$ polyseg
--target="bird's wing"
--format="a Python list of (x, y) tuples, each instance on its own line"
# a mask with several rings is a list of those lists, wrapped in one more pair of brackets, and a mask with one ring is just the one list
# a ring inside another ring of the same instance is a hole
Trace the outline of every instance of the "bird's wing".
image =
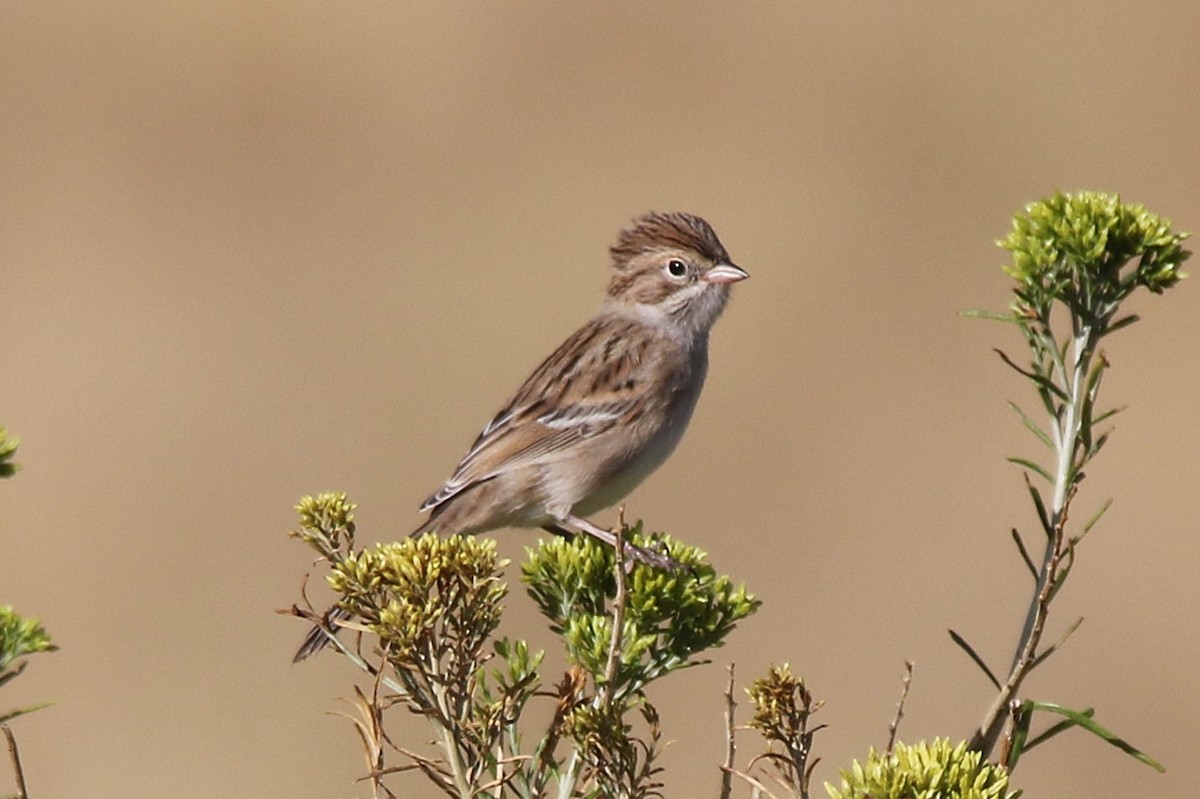
[(655, 367), (648, 360), (651, 342), (644, 326), (636, 321), (602, 315), (572, 335), (530, 375), (504, 408), (485, 426), (448, 481), (422, 504), (421, 510), (431, 509), (465, 490), (509, 470), (553, 460), (576, 441), (604, 433), (620, 423), (626, 415), (655, 394)]

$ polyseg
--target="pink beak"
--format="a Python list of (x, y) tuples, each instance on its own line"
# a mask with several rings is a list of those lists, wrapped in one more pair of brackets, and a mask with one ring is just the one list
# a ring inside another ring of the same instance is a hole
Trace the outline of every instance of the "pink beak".
[(722, 263), (714, 266), (708, 270), (701, 276), (701, 280), (706, 283), (712, 285), (729, 284), (741, 281), (749, 277), (749, 274), (744, 270), (734, 265)]

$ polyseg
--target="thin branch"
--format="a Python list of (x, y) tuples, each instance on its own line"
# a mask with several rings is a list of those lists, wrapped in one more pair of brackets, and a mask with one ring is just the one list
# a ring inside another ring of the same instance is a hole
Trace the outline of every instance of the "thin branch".
[(725, 720), (726, 742), (726, 755), (722, 768), (720, 799), (730, 799), (732, 788), (732, 779), (736, 754), (735, 727), (735, 715), (736, 703), (734, 697), (734, 689), (735, 681), (734, 676), (735, 668), (732, 662), (728, 668), (728, 681), (724, 695), (726, 703)]
[(969, 746), (988, 756), (998, 740), (1005, 718), (1005, 713), (1033, 664), (1044, 627), (1059, 565), (1064, 552), (1064, 529), (1067, 519), (1070, 502), (1074, 495), (1073, 489), (1067, 496), (1063, 508), (1058, 513), (1053, 535), (1048, 542), (1047, 553), (1039, 579), (1038, 589), (1031, 604), (1027, 623), (1007, 681), (1000, 688), (982, 723), (972, 736)]
[(905, 660), (905, 674), (903, 679), (901, 696), (897, 705), (896, 713), (889, 727), (889, 735), (885, 754), (891, 755), (893, 750), (899, 725), (903, 717), (905, 706), (911, 685), (914, 662)]
[(413, 761), (413, 765), (389, 767), (382, 772), (382, 776), (391, 773), (398, 773), (416, 768), (421, 770), (427, 778), (453, 799), (459, 799), (461, 796), (447, 772), (439, 765), (437, 761), (401, 747), (392, 744), (396, 750)]
[(764, 793), (773, 799), (777, 799), (773, 793), (769, 790), (763, 782), (752, 776), (734, 769), (726, 769), (722, 767), (724, 771), (743, 780), (752, 787), (755, 792), (755, 796), (760, 795)]
[(23, 771), (15, 738), (9, 726), (6, 724), (0, 726), (3, 731), (7, 741), (7, 746), (11, 762), (13, 766), (15, 783), (17, 792), (16, 799), (27, 799), (28, 794)]
[(469, 775), (469, 765), (464, 758), (461, 719), (452, 703), (446, 676), (442, 670), (442, 663), (434, 643), (429, 641), (425, 655), (426, 669), (421, 673), (435, 704), (425, 714), (438, 737), (458, 796), (467, 797), (474, 795)]
[(619, 508), (619, 523), (614, 540), (616, 580), (616, 594), (613, 607), (613, 628), (604, 675), (604, 684), (598, 692), (598, 697), (603, 704), (613, 700), (615, 684), (618, 675), (627, 592), (625, 568), (625, 536), (624, 507)]
[[(1086, 396), (1089, 370), (1095, 350), (1095, 329), (1072, 313), (1072, 338), (1060, 347), (1040, 344), (1040, 340), (1054, 341), (1048, 320), (1040, 320), (1044, 332), (1026, 328), (1026, 336), (1038, 352), (1032, 372), (1023, 370), (1001, 353), (1006, 363), (1034, 381), (1044, 396), (1047, 390), (1063, 401), (1058, 409), (1048, 400), (1046, 405), (1051, 411), (1051, 437), (1057, 449), (1052, 481), (1053, 491), (1048, 515), (1026, 475), (1026, 479), (1047, 533), (1047, 541), (1034, 590), (1007, 678), (971, 739), (970, 746), (989, 758), (1004, 725), (1006, 711), (1035, 662), (1050, 603), (1061, 583), (1060, 567), (1065, 553), (1068, 559), (1065, 571), (1069, 571), (1071, 554), (1065, 531), (1070, 504), (1075, 495), (1081, 475), (1079, 470), (1090, 455), (1085, 448), (1078, 463), (1076, 457), (1088, 423), (1086, 403), (1092, 399)], [(1049, 376), (1042, 375), (1037, 361), (1049, 355)]]
[[(0, 673), (0, 686), (14, 679), (22, 673), (28, 665), (28, 660), (23, 660)], [(0, 718), (0, 721), (5, 720)]]

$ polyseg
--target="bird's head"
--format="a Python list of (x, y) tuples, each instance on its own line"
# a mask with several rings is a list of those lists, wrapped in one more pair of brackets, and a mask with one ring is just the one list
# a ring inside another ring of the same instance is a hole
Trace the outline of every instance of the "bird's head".
[(609, 285), (607, 303), (642, 313), (659, 322), (690, 334), (707, 333), (727, 303), (731, 284), (748, 278), (748, 273), (735, 265), (710, 225), (700, 217), (684, 213), (649, 213), (637, 219), (631, 227), (622, 231), (616, 243), (610, 249), (615, 273)]

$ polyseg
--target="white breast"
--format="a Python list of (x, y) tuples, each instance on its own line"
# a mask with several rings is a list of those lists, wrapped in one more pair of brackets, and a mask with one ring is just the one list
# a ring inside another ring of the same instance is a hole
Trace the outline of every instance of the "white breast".
[(598, 489), (575, 504), (573, 510), (577, 515), (586, 516), (615, 504), (624, 498), (648, 476), (666, 461), (681, 440), (688, 426), (703, 386), (707, 370), (707, 340), (693, 351), (691, 366), (693, 377), (689, 390), (678, 394), (666, 421), (634, 456), (622, 470)]

